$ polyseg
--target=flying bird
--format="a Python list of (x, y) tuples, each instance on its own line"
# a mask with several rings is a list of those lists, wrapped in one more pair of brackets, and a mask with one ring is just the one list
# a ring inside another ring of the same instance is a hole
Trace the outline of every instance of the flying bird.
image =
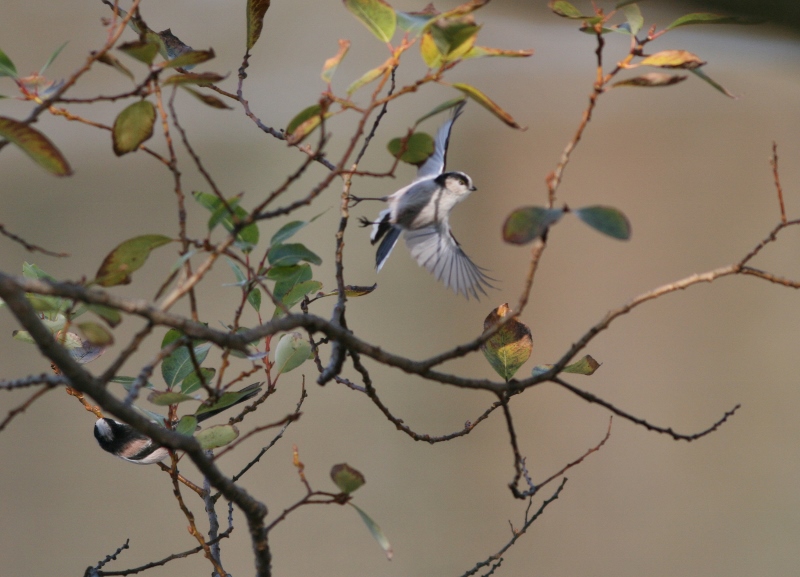
[(455, 107), (451, 116), (439, 129), (434, 140), (434, 153), (419, 166), (415, 181), (388, 196), (373, 199), (353, 197), (356, 202), (363, 200), (382, 200), (389, 206), (379, 213), (377, 220), (372, 222), (362, 218), (362, 226), (372, 225), (370, 240), (373, 245), (380, 241), (376, 254), (376, 269), (380, 272), (402, 233), (413, 258), (449, 288), (467, 298), (471, 295), (479, 299), (478, 292), (486, 294), (485, 287), (493, 288), (489, 281), (493, 280), (467, 256), (451, 232), (449, 216), (454, 206), (468, 197), (476, 189), (470, 176), (462, 172), (454, 171), (445, 172), (446, 156), (453, 122), (461, 115), (465, 102), (463, 101)]

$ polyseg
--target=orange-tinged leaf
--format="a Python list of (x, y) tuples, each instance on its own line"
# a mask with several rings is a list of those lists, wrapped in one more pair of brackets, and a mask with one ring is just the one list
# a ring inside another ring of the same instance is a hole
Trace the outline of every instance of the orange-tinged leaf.
[[(505, 381), (509, 381), (520, 367), (527, 361), (531, 354), (533, 345), (530, 328), (516, 319), (512, 319), (504, 323), (500, 330), (481, 346), (482, 351), (492, 367)], [(505, 302), (490, 313), (484, 321), (484, 331), (488, 330), (513, 313)]]
[(181, 86), (184, 90), (205, 104), (214, 108), (221, 109), (231, 109), (231, 107), (226, 104), (220, 99), (212, 95), (199, 92), (186, 86)]
[(397, 22), (397, 17), (393, 8), (388, 4), (382, 0), (343, 0), (346, 8), (376, 36), (380, 40), (384, 42), (389, 42), (394, 34)]
[(156, 113), (154, 105), (148, 101), (144, 100), (130, 105), (121, 112), (115, 120), (112, 132), (113, 149), (116, 155), (120, 156), (138, 149), (140, 145), (152, 136)]
[(270, 6), (270, 0), (248, 0), (247, 5), (247, 51), (251, 50), (259, 38), (263, 27), (263, 20), (267, 11)]
[(179, 73), (169, 77), (163, 81), (162, 85), (181, 85), (188, 84), (204, 86), (224, 80), (226, 76), (211, 72), (206, 72), (204, 73)]
[(392, 60), (390, 59), (381, 65), (367, 72), (349, 86), (347, 90), (349, 96), (363, 86), (374, 81), (386, 72), (391, 69)]
[(341, 463), (333, 466), (330, 472), (331, 479), (341, 491), (348, 494), (353, 492), (365, 484), (365, 478), (362, 473), (345, 463)]
[(72, 171), (67, 161), (61, 153), (47, 137), (38, 131), (23, 123), (6, 117), (0, 117), (0, 136), (18, 146), (38, 164), (53, 174), (60, 176), (71, 176)]
[(695, 69), (705, 64), (699, 57), (692, 53), (684, 50), (664, 50), (656, 53), (643, 59), (637, 64), (640, 66), (651, 66), (665, 68)]
[(161, 235), (142, 235), (128, 240), (120, 244), (107, 255), (97, 272), (95, 282), (102, 286), (107, 287), (131, 283), (130, 275), (143, 266), (152, 250), (171, 242), (171, 238)]
[(338, 66), (346, 54), (350, 46), (350, 41), (345, 39), (341, 39), (338, 41), (339, 45), (339, 49), (336, 55), (326, 60), (323, 66), (321, 77), (324, 82), (330, 84), (333, 76)]
[(463, 16), (471, 13), (489, 3), (492, 0), (469, 0), (469, 1), (451, 10), (444, 12), (441, 16), (441, 18), (447, 18)]
[(491, 112), (510, 127), (526, 131), (527, 127), (521, 127), (513, 118), (509, 113), (505, 111), (478, 89), (470, 85), (462, 83), (455, 83), (451, 86), (461, 91)]

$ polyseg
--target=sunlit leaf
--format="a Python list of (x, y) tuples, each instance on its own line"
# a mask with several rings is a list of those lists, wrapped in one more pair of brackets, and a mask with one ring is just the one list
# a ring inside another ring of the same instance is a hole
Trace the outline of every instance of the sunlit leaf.
[(443, 57), (436, 44), (435, 40), (430, 32), (424, 32), (420, 41), (420, 54), (427, 67), (431, 69), (439, 68), (443, 62)]
[(611, 87), (622, 87), (626, 86), (635, 87), (661, 87), (673, 85), (686, 80), (687, 76), (683, 75), (673, 75), (665, 73), (653, 72), (616, 82)]
[(182, 86), (183, 90), (187, 92), (208, 106), (218, 109), (231, 109), (231, 107), (226, 104), (220, 99), (212, 95), (199, 92), (186, 86)]
[(382, 0), (343, 0), (346, 8), (361, 22), (380, 40), (384, 42), (389, 42), (394, 34), (397, 22), (397, 17), (393, 8), (388, 4)]
[(584, 16), (578, 9), (569, 2), (564, 0), (551, 0), (548, 3), (548, 7), (556, 14), (560, 16), (572, 19), (585, 19), (590, 17)]
[(365, 484), (365, 478), (362, 473), (345, 463), (332, 466), (330, 473), (331, 478), (341, 492), (349, 494), (353, 492)]
[(113, 149), (116, 155), (120, 156), (138, 149), (140, 145), (152, 136), (156, 114), (155, 106), (147, 100), (143, 100), (130, 105), (121, 111), (115, 120), (112, 133)]
[(159, 51), (159, 43), (152, 41), (138, 41), (127, 42), (117, 47), (121, 51), (137, 60), (149, 65), (152, 63)]
[(470, 85), (461, 83), (455, 83), (451, 86), (461, 91), (491, 112), (510, 127), (522, 130), (527, 130), (517, 123), (510, 114), (505, 111), (484, 94), (476, 88)]
[(16, 78), (18, 75), (18, 73), (15, 66), (9, 57), (0, 49), (0, 77), (8, 76), (9, 77)]
[(275, 350), (275, 359), (273, 368), (279, 374), (286, 373), (298, 367), (308, 360), (311, 352), (311, 345), (307, 338), (304, 338), (302, 334), (298, 332), (291, 332), (285, 334), (281, 337)]
[(222, 424), (209, 427), (200, 431), (195, 434), (195, 438), (204, 450), (208, 450), (221, 447), (227, 445), (236, 439), (239, 435), (239, 431), (234, 425)]
[(708, 24), (756, 24), (764, 22), (764, 20), (749, 17), (733, 16), (728, 16), (710, 13), (692, 13), (680, 17), (667, 26), (666, 30), (668, 30), (687, 25)]
[(510, 50), (478, 46), (472, 46), (462, 57), (463, 60), (475, 58), (490, 57), (528, 57), (534, 54), (534, 49), (524, 50)]
[(503, 226), (503, 239), (508, 243), (521, 245), (526, 244), (543, 235), (548, 229), (560, 219), (564, 211), (560, 209), (549, 209), (541, 207), (532, 206), (517, 209), (508, 216)]
[(251, 50), (259, 38), (262, 31), (264, 18), (267, 11), (270, 6), (270, 0), (247, 0), (247, 51)]
[(153, 404), (160, 406), (167, 406), (172, 404), (176, 404), (187, 401), (197, 400), (193, 396), (181, 393), (168, 391), (153, 391), (148, 395), (147, 400)]
[(326, 60), (321, 73), (321, 77), (324, 83), (330, 84), (333, 76), (338, 66), (346, 54), (351, 44), (349, 40), (343, 39), (339, 39), (338, 43), (339, 45), (339, 49), (336, 55)]
[(434, 141), (432, 137), (426, 133), (420, 132), (416, 132), (407, 137), (393, 139), (386, 145), (391, 155), (404, 162), (415, 165), (423, 164), (434, 152)]
[(362, 510), (351, 502), (347, 502), (357, 511), (373, 537), (377, 541), (384, 551), (388, 559), (391, 560), (393, 556), (393, 549), (387, 538), (379, 526)]
[(347, 94), (350, 95), (363, 86), (374, 81), (381, 76), (387, 71), (391, 69), (391, 60), (388, 60), (381, 65), (367, 72), (349, 86), (347, 90)]
[(171, 238), (161, 235), (142, 235), (125, 241), (112, 250), (105, 258), (96, 275), (95, 282), (102, 286), (107, 287), (131, 283), (130, 275), (144, 265), (152, 250), (171, 242)]
[(0, 117), (0, 136), (16, 145), (42, 167), (51, 173), (58, 176), (71, 176), (72, 171), (67, 161), (61, 153), (45, 135), (21, 122), (5, 117)]
[(192, 67), (200, 63), (202, 63), (212, 59), (215, 57), (215, 53), (213, 49), (209, 49), (207, 50), (193, 50), (187, 51), (174, 58), (167, 61), (162, 65), (166, 68), (177, 68)]
[(621, 240), (629, 240), (631, 233), (631, 226), (626, 216), (620, 211), (612, 207), (602, 206), (591, 206), (573, 210), (573, 211), (580, 220), (596, 230), (608, 236)]
[[(586, 355), (578, 361), (567, 366), (561, 371), (567, 373), (580, 374), (588, 376), (592, 375), (601, 365), (594, 358), (589, 355)], [(532, 371), (532, 376), (535, 377), (545, 373), (552, 369), (554, 364), (536, 365)]]
[(625, 15), (631, 35), (635, 36), (640, 31), (644, 24), (644, 19), (640, 10), (637, 4), (633, 3), (620, 8)]
[(733, 99), (738, 99), (738, 97), (730, 92), (718, 83), (705, 74), (701, 69), (697, 68), (689, 71), (694, 74), (723, 94)]
[[(529, 327), (515, 319), (506, 322), (500, 330), (480, 347), (491, 367), (506, 381), (509, 381), (520, 367), (527, 361), (531, 354), (533, 345), (531, 332)], [(506, 317), (513, 314), (506, 303), (494, 310), (487, 316), (484, 322), (484, 331), (488, 330), (497, 324)]]
[(683, 50), (665, 50), (656, 53), (645, 58), (637, 64), (641, 66), (651, 66), (665, 68), (693, 70), (707, 63), (701, 60), (698, 56), (690, 52)]
[(436, 44), (437, 49), (445, 61), (450, 61), (455, 60), (467, 52), (474, 44), (475, 39), (481, 27), (471, 22), (447, 22), (441, 25), (438, 21), (427, 29)]

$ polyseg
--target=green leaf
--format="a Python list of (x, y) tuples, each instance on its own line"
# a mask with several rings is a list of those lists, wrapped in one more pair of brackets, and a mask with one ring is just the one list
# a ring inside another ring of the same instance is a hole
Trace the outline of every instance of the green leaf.
[(656, 53), (645, 58), (637, 64), (641, 66), (650, 66), (674, 69), (682, 69), (693, 70), (707, 63), (701, 60), (698, 56), (690, 52), (683, 50), (665, 50)]
[(266, 13), (270, 6), (270, 0), (247, 0), (247, 42), (246, 44), (248, 52), (252, 49), (259, 38), (262, 31), (264, 18)]
[(196, 433), (194, 436), (204, 450), (218, 448), (227, 445), (236, 439), (239, 435), (239, 431), (234, 425), (222, 424), (209, 427)]
[(112, 328), (117, 326), (122, 320), (121, 313), (116, 309), (102, 305), (90, 304), (87, 308), (103, 319)]
[(430, 22), (437, 18), (438, 14), (436, 11), (410, 12), (399, 11), (396, 11), (397, 23), (397, 27), (404, 31), (409, 33), (414, 36), (419, 36)]
[(288, 124), (285, 133), (287, 136), (287, 142), (291, 144), (298, 144), (321, 124), (323, 118), (328, 118), (331, 113), (324, 113), (320, 104), (316, 104), (306, 108), (296, 115)]
[(161, 235), (152, 234), (139, 236), (125, 241), (112, 250), (105, 258), (98, 271), (94, 282), (102, 286), (107, 287), (130, 283), (132, 273), (144, 265), (152, 250), (171, 242), (171, 238)]
[(41, 268), (34, 264), (26, 262), (24, 262), (22, 267), (23, 277), (32, 279), (43, 280), (47, 280), (51, 282), (58, 282), (55, 278), (44, 271)]
[(68, 43), (69, 41), (65, 42), (54, 51), (39, 71), (39, 75), (43, 75), (46, 70), (53, 62)]
[(203, 73), (181, 73), (175, 74), (165, 79), (162, 83), (164, 85), (193, 85), (206, 86), (223, 80), (227, 77), (216, 73), (210, 72)]
[(612, 207), (602, 206), (596, 205), (573, 210), (577, 217), (586, 224), (598, 231), (608, 236), (621, 240), (629, 240), (631, 233), (631, 226), (626, 216), (620, 211)]
[(339, 39), (338, 43), (339, 45), (339, 49), (336, 55), (326, 60), (321, 73), (321, 78), (325, 83), (330, 84), (334, 74), (339, 65), (348, 51), (351, 44), (349, 40), (343, 39)]
[(143, 100), (130, 105), (120, 112), (114, 123), (112, 133), (113, 150), (116, 155), (120, 156), (138, 149), (140, 145), (152, 136), (156, 114), (155, 106), (147, 100)]
[(612, 87), (622, 87), (626, 86), (635, 87), (661, 87), (673, 85), (686, 80), (687, 76), (683, 75), (673, 75), (665, 73), (653, 72), (613, 83)]
[(144, 42), (138, 41), (129, 42), (119, 45), (118, 49), (133, 58), (148, 65), (151, 65), (160, 48), (159, 43), (150, 39)]
[(368, 71), (350, 85), (347, 89), (348, 97), (356, 91), (363, 86), (374, 81), (391, 68), (390, 64), (387, 61), (379, 66)]
[(545, 234), (548, 229), (560, 219), (564, 211), (560, 209), (548, 209), (541, 207), (532, 206), (517, 209), (508, 216), (503, 226), (503, 239), (508, 243), (521, 245), (526, 244)]
[[(373, 292), (377, 287), (377, 283), (369, 286), (345, 285), (345, 296), (354, 298), (367, 295)], [(321, 298), (338, 295), (339, 293), (338, 289), (335, 289), (327, 293), (318, 294), (316, 298)]]
[(393, 552), (392, 547), (387, 538), (379, 526), (362, 510), (351, 502), (347, 502), (357, 511), (373, 537), (377, 541), (384, 551), (388, 559), (391, 560), (393, 556)]
[(270, 241), (270, 247), (282, 243), (287, 240), (310, 223), (306, 221), (291, 221), (280, 228), (272, 237)]
[(690, 70), (690, 72), (694, 74), (725, 95), (733, 99), (738, 99), (738, 97), (730, 92), (722, 86), (712, 79), (705, 74), (700, 68)]
[(572, 19), (586, 19), (591, 17), (585, 16), (569, 2), (564, 0), (552, 0), (548, 3), (548, 7), (556, 14), (560, 16)]
[(192, 415), (184, 415), (178, 422), (175, 428), (175, 431), (182, 435), (189, 436), (193, 436), (197, 428), (198, 420)]
[(209, 50), (191, 50), (184, 52), (178, 56), (167, 61), (162, 65), (166, 68), (180, 68), (191, 67), (215, 58), (215, 54), (214, 50), (210, 48)]
[(484, 94), (476, 88), (470, 85), (461, 83), (455, 83), (451, 86), (461, 91), (491, 112), (510, 127), (522, 130), (526, 130), (526, 128), (521, 127), (511, 116), (508, 112), (505, 111)]
[[(227, 257), (224, 258), (232, 270), (236, 279), (236, 283), (231, 286), (236, 286), (243, 287), (247, 284), (248, 280), (246, 276), (234, 261)], [(230, 286), (229, 284), (224, 286)]]
[[(307, 295), (311, 293), (321, 291), (323, 284), (313, 280), (309, 280), (296, 283), (291, 289), (285, 292), (279, 299), (287, 309), (290, 309), (301, 301)], [(277, 306), (274, 315), (279, 316), (282, 312)], [(278, 298), (277, 285), (274, 295)]]
[(287, 244), (277, 244), (270, 247), (268, 254), (268, 259), (271, 266), (289, 266), (297, 264), (302, 261), (308, 262), (319, 266), (322, 262), (321, 258), (300, 243), (291, 243)]
[(510, 50), (478, 46), (472, 46), (469, 51), (465, 53), (462, 57), (463, 60), (475, 58), (490, 57), (528, 57), (534, 55), (534, 50), (530, 49), (526, 50)]
[(154, 391), (148, 395), (147, 400), (153, 404), (160, 406), (166, 406), (187, 401), (197, 400), (192, 396), (181, 393), (168, 391)]
[[(200, 205), (213, 213), (209, 221), (209, 231), (218, 221), (230, 233), (235, 229), (236, 223), (244, 220), (248, 216), (248, 212), (238, 205), (238, 198), (228, 199), (228, 203), (233, 211), (233, 216), (227, 210), (221, 200), (214, 195), (194, 190), (193, 196)], [(236, 236), (236, 246), (246, 253), (250, 252), (258, 243), (259, 237), (259, 231), (256, 223), (252, 223), (239, 230)]]
[(259, 312), (261, 304), (262, 298), (261, 290), (257, 287), (252, 288), (247, 296), (247, 300), (249, 304), (253, 307), (256, 312)]
[(311, 352), (311, 343), (298, 332), (291, 332), (283, 335), (278, 344), (275, 351), (275, 359), (273, 369), (277, 370), (278, 374), (287, 373), (303, 364), (308, 359)]
[(203, 381), (208, 385), (214, 377), (216, 373), (216, 369), (212, 368), (200, 367), (200, 372), (202, 376), (202, 381), (196, 370), (192, 372), (183, 379), (180, 386), (181, 392), (185, 394), (189, 394), (199, 390), (202, 386)]
[(346, 8), (376, 36), (382, 42), (388, 43), (394, 34), (397, 23), (397, 16), (393, 8), (382, 0), (343, 0)]
[(270, 268), (266, 273), (266, 277), (270, 280), (278, 281), (276, 283), (288, 283), (292, 285), (311, 279), (313, 277), (309, 264), (303, 264), (301, 265), (279, 266)]
[(216, 414), (241, 401), (246, 398), (251, 398), (261, 389), (261, 383), (253, 383), (238, 391), (229, 391), (222, 394), (213, 404), (209, 405), (205, 404), (201, 405), (195, 413), (196, 417), (209, 413)]
[[(188, 347), (185, 345), (176, 349), (162, 360), (161, 367), (162, 376), (166, 384), (168, 389), (171, 389), (184, 381), (195, 370)], [(203, 363), (211, 347), (211, 343), (206, 342), (194, 341), (193, 344), (195, 357), (199, 366)], [(163, 349), (183, 336), (181, 332), (175, 329), (170, 329), (165, 335), (161, 347)]]
[(426, 133), (422, 132), (417, 132), (406, 137), (393, 139), (388, 143), (387, 147), (391, 155), (404, 162), (415, 165), (419, 165), (425, 162), (434, 152), (434, 141), (432, 137)]
[[(529, 327), (515, 319), (506, 322), (499, 331), (481, 346), (481, 350), (489, 363), (499, 376), (506, 381), (510, 380), (521, 366), (527, 361), (531, 354), (533, 345), (531, 332)], [(484, 322), (484, 331), (488, 330), (512, 313), (506, 302), (494, 310), (487, 316)]]
[(72, 171), (67, 161), (61, 153), (45, 135), (21, 122), (5, 117), (0, 117), (0, 136), (16, 145), (42, 167), (56, 176), (71, 176)]
[[(594, 358), (589, 355), (586, 355), (578, 361), (567, 366), (561, 371), (567, 373), (580, 374), (588, 376), (592, 375), (601, 365)], [(536, 365), (532, 371), (532, 376), (535, 377), (548, 372), (554, 365), (552, 364)]]
[(466, 100), (466, 96), (461, 96), (442, 103), (429, 112), (418, 119), (414, 124), (417, 125), (426, 120), (444, 111), (454, 108), (458, 106)]
[(620, 8), (625, 15), (630, 31), (631, 35), (636, 36), (643, 26), (644, 24), (644, 19), (640, 10), (637, 4), (633, 3)]
[(15, 66), (11, 60), (6, 54), (6, 53), (0, 50), (0, 77), (8, 76), (9, 77), (16, 78), (18, 74)]
[(455, 21), (443, 26), (439, 25), (438, 22), (429, 27), (429, 31), (434, 41), (439, 52), (443, 57), (443, 61), (452, 61), (458, 59), (471, 49), (481, 26), (469, 22)]
[(667, 26), (666, 30), (670, 30), (681, 26), (703, 24), (756, 24), (764, 22), (763, 20), (754, 18), (735, 16), (728, 16), (711, 13), (692, 13), (680, 17)]
[(109, 346), (114, 342), (113, 336), (102, 325), (92, 322), (77, 323), (77, 327), (84, 336), (87, 342), (93, 345), (102, 347)]
[[(126, 391), (130, 391), (136, 378), (132, 377), (122, 376), (118, 376), (110, 379), (110, 383), (111, 382), (122, 384)], [(153, 389), (156, 387), (148, 381), (142, 385), (142, 388)]]
[(333, 481), (341, 492), (349, 494), (353, 492), (365, 484), (365, 479), (362, 473), (345, 463), (341, 463), (333, 466), (330, 471), (330, 475)]

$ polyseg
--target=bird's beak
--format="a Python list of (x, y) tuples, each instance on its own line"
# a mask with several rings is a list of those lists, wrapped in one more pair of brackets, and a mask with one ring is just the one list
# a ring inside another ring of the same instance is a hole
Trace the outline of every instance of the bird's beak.
[(477, 190), (477, 187), (473, 186), (469, 189), (472, 193), (473, 192)]

